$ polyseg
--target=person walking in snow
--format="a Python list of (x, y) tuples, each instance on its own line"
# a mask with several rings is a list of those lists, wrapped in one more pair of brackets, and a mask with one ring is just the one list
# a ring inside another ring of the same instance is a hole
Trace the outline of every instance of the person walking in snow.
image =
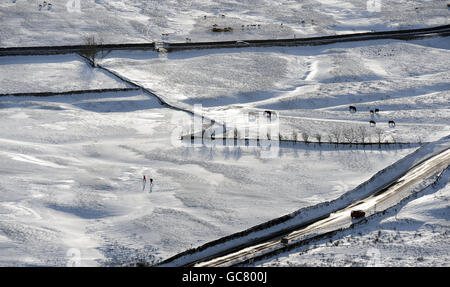
[(150, 194), (152, 191), (153, 184), (153, 180), (151, 177), (150, 179)]
[(144, 174), (143, 179), (143, 183), (142, 181), (143, 187), (143, 192), (145, 190), (146, 184), (146, 177)]

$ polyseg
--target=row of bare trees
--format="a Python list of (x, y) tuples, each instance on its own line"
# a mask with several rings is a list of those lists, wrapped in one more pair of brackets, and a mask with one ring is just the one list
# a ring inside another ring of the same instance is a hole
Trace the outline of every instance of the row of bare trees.
[[(364, 144), (375, 143), (379, 144), (384, 143), (398, 143), (398, 138), (394, 135), (390, 135), (390, 138), (388, 138), (384, 135), (384, 131), (380, 128), (376, 128), (372, 131), (363, 126), (358, 127), (336, 128), (331, 129), (327, 135), (328, 143), (341, 144)], [(321, 133), (316, 133), (311, 135), (304, 131), (301, 135), (303, 142), (308, 143), (310, 142), (310, 138), (314, 138), (317, 143), (321, 144), (323, 137)], [(292, 140), (297, 143), (298, 140), (298, 133), (295, 131), (293, 131), (292, 136)]]

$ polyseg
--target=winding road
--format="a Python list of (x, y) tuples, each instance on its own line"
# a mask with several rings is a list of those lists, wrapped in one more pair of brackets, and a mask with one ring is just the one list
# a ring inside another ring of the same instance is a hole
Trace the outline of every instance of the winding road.
[(258, 257), (276, 250), (285, 248), (286, 244), (294, 243), (299, 244), (302, 240), (341, 229), (350, 227), (354, 223), (360, 220), (355, 220), (350, 217), (350, 211), (356, 209), (365, 211), (367, 216), (380, 212), (396, 204), (402, 199), (410, 195), (413, 187), (439, 172), (441, 172), (450, 165), (450, 149), (447, 149), (442, 152), (418, 164), (409, 170), (402, 176), (385, 188), (366, 198), (356, 202), (336, 212), (330, 213), (328, 217), (320, 219), (304, 227), (294, 231), (289, 232), (283, 235), (278, 235), (270, 239), (239, 250), (234, 250), (227, 254), (223, 254), (215, 258), (211, 258), (204, 260), (199, 260), (193, 264), (189, 264), (189, 266), (203, 267), (226, 266), (230, 266), (237, 265), (245, 261), (251, 262), (252, 258)]

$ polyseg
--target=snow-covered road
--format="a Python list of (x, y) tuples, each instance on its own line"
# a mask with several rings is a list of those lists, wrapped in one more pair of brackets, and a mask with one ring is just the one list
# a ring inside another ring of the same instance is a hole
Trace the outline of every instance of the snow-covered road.
[(216, 258), (198, 263), (194, 266), (200, 267), (227, 266), (236, 264), (243, 260), (262, 255), (285, 246), (280, 240), (282, 238), (289, 242), (298, 241), (310, 235), (316, 235), (347, 227), (351, 225), (354, 221), (350, 216), (350, 212), (355, 209), (362, 210), (368, 215), (374, 214), (394, 205), (409, 194), (411, 187), (430, 176), (442, 171), (450, 165), (450, 148), (417, 165), (411, 169), (403, 176), (397, 180), (384, 190), (379, 191), (365, 199), (356, 202), (345, 208), (330, 214), (327, 218), (319, 220), (302, 229), (291, 232), (281, 237), (277, 236), (277, 237), (268, 241)]

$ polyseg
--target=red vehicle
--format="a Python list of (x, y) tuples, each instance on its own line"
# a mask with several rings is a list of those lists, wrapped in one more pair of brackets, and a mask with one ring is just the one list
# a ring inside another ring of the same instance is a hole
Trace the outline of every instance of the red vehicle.
[(365, 212), (361, 210), (352, 210), (351, 213), (351, 218), (360, 218), (365, 216)]

